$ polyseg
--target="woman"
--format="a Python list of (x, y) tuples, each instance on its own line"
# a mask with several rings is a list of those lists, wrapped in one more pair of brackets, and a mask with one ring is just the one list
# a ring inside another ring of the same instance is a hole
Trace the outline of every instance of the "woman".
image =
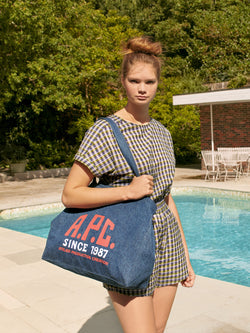
[[(161, 45), (145, 37), (131, 39), (125, 47), (122, 68), (122, 83), (127, 95), (127, 106), (110, 116), (117, 124), (128, 142), (140, 172), (140, 177), (135, 177), (118, 149), (111, 129), (105, 120), (99, 120), (88, 130), (76, 155), (75, 160), (63, 192), (62, 201), (66, 207), (85, 208), (91, 208), (115, 203), (127, 200), (135, 200), (149, 195), (157, 203), (157, 211), (153, 218), (156, 243), (155, 263), (148, 287), (144, 290), (135, 290), (118, 288), (108, 285), (103, 285), (108, 291), (122, 326), (125, 333), (159, 333), (164, 331), (175, 296), (178, 283), (181, 282), (183, 286), (190, 287), (194, 285), (195, 275), (190, 263), (187, 246), (178, 213), (173, 199), (170, 192), (174, 174), (175, 161), (171, 136), (167, 129), (157, 121), (149, 117), (149, 105), (155, 96), (160, 76), (160, 64)], [(94, 188), (88, 187), (94, 177), (102, 178), (102, 183), (110, 184), (113, 188)]]

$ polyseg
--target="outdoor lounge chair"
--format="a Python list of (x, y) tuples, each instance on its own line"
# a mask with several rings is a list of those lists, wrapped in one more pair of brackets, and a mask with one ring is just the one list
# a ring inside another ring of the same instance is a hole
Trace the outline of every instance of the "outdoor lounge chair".
[(206, 151), (201, 151), (202, 155), (202, 156), (206, 170), (205, 181), (211, 180), (216, 181), (221, 178), (221, 175), (219, 161), (219, 156), (218, 152)]
[(218, 147), (217, 149), (221, 154), (221, 152), (230, 153), (228, 152), (234, 153), (238, 153), (238, 160), (240, 164), (240, 175), (244, 175), (248, 176), (250, 172), (250, 147)]
[(220, 161), (221, 167), (223, 170), (225, 174), (225, 179), (224, 177), (225, 182), (229, 177), (232, 177), (236, 179), (234, 180), (238, 180), (240, 176), (241, 166), (240, 160), (239, 159), (239, 155), (237, 151), (221, 151), (220, 154)]
[(250, 151), (243, 151), (239, 152), (240, 171), (240, 174), (248, 176), (249, 175), (250, 167)]

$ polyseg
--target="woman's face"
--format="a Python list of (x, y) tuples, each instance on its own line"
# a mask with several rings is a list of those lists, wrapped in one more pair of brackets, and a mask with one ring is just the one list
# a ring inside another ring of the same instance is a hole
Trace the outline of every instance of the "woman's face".
[(129, 102), (135, 105), (140, 106), (138, 105), (144, 106), (148, 105), (152, 101), (155, 96), (157, 89), (158, 85), (158, 81), (154, 67), (150, 64), (142, 62), (138, 62), (132, 65), (126, 77), (122, 79), (122, 84), (126, 91)]

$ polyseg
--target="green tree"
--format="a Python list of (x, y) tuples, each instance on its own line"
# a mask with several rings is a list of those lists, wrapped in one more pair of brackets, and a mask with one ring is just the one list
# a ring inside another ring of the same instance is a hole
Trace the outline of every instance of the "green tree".
[(122, 16), (126, 15), (130, 17), (132, 26), (140, 30), (145, 34), (150, 35), (161, 41), (164, 47), (165, 62), (167, 65), (165, 75), (170, 76), (189, 76), (200, 77), (202, 83), (221, 81), (233, 79), (241, 75), (245, 76), (249, 75), (250, 67), (249, 51), (250, 47), (249, 39), (250, 31), (249, 25), (250, 15), (249, 1), (237, 0), (227, 0), (223, 1), (209, 0), (193, 0), (195, 1), (181, 0), (169, 1), (157, 0), (153, 2), (146, 0), (136, 0), (132, 1), (124, 0), (120, 1), (116, 0), (112, 1), (88, 0), (107, 15), (110, 9), (115, 10)]
[(152, 105), (152, 115), (170, 129), (174, 142), (177, 162), (187, 161), (199, 155), (200, 149), (199, 115), (196, 109), (192, 107), (172, 108), (172, 94), (178, 94), (207, 91), (205, 83), (216, 82), (230, 80), (229, 87), (240, 87), (246, 83), (250, 70), (249, 52), (250, 48), (249, 38), (250, 32), (249, 28), (250, 10), (249, 1), (235, 0), (216, 1), (212, 0), (196, 0), (192, 1), (184, 0), (167, 1), (157, 0), (153, 2), (145, 0), (123, 1), (111, 1), (89, 0), (106, 14), (112, 9), (122, 16), (126, 15), (130, 17), (132, 26), (162, 42), (164, 48), (163, 61), (163, 81), (159, 88), (159, 93)]
[(202, 83), (214, 82), (230, 80), (240, 75), (247, 76), (250, 71), (250, 44), (249, 40), (250, 30), (248, 22), (250, 18), (250, 7), (243, 1), (236, 0), (234, 1), (229, 0), (221, 2), (196, 0), (191, 2), (186, 0), (177, 0), (171, 10), (171, 14), (166, 20), (162, 20), (155, 25), (153, 30), (155, 37), (163, 43), (165, 49), (166, 75), (175, 76), (184, 76), (196, 73), (201, 79)]
[(51, 167), (65, 164), (70, 165), (73, 154), (86, 130), (96, 118), (111, 113), (124, 105), (125, 97), (119, 85), (120, 47), (122, 41), (139, 34), (147, 34), (161, 41), (164, 48), (162, 81), (157, 95), (152, 105), (151, 114), (170, 129), (174, 140), (177, 161), (188, 161), (199, 153), (199, 117), (196, 109), (190, 107), (172, 108), (172, 95), (176, 94), (205, 91), (204, 83), (230, 80), (230, 87), (239, 87), (245, 84), (250, 69), (249, 50), (249, 23), (250, 9), (248, 1), (234, 0), (217, 1), (213, 0), (171, 0), (167, 1), (161, 0), (152, 1), (146, 0), (121, 1), (93, 0), (84, 1), (80, 0), (0, 0), (0, 133), (0, 147), (9, 142), (25, 146), (28, 151), (29, 167), (36, 168), (41, 164), (46, 167)]
[(175, 78), (163, 78), (160, 83), (158, 92), (152, 103), (150, 112), (151, 116), (159, 121), (169, 129), (173, 139), (176, 161), (179, 164), (186, 164), (198, 161), (200, 156), (200, 119), (198, 109), (192, 106), (178, 107), (173, 107), (172, 101), (173, 99), (173, 95), (180, 94), (180, 90)]
[[(63, 157), (72, 156), (72, 145), (78, 144), (86, 130), (98, 116), (108, 114), (119, 101), (118, 94), (118, 70), (120, 59), (119, 52), (121, 41), (135, 33), (129, 26), (129, 19), (114, 15), (105, 16), (99, 11), (94, 9), (89, 5), (81, 1), (59, 1), (41, 0), (1, 1), (1, 20), (3, 24), (0, 32), (0, 36), (2, 41), (0, 61), (1, 67), (0, 117), (1, 135), (1, 146), (10, 141), (24, 145), (29, 149), (38, 151), (43, 144), (48, 148), (40, 149), (44, 153), (51, 150), (48, 147), (51, 141), (57, 151), (59, 147), (58, 140), (64, 150), (68, 147)], [(31, 151), (30, 160), (34, 160), (34, 151)]]

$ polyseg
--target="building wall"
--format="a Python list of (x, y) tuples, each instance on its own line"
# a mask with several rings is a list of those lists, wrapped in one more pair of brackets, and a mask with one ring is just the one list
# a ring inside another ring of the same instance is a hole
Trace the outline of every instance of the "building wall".
[[(215, 150), (219, 147), (250, 147), (250, 103), (237, 103), (233, 104), (229, 104), (213, 105), (214, 146)], [(201, 138), (201, 150), (211, 150), (211, 137), (210, 114), (210, 105), (206, 106), (200, 106)]]

